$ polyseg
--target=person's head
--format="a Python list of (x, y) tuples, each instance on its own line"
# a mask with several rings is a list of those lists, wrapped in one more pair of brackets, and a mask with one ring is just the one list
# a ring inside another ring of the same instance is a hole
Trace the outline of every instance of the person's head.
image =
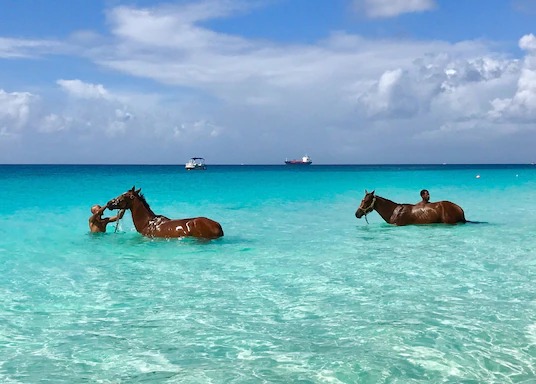
[(422, 191), (421, 189), (420, 195), (423, 200), (427, 202), (429, 201), (430, 197), (429, 191), (425, 189), (423, 189)]
[(98, 212), (101, 208), (101, 206), (97, 204), (95, 206), (94, 204), (91, 208), (91, 212), (94, 214)]

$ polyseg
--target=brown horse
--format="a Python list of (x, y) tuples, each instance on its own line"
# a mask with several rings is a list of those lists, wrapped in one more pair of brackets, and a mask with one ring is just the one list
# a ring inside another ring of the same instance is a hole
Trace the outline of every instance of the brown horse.
[(161, 215), (156, 215), (151, 209), (144, 196), (140, 193), (141, 189), (136, 190), (134, 186), (132, 189), (113, 199), (108, 202), (107, 208), (112, 209), (130, 209), (134, 225), (137, 231), (141, 234), (148, 237), (167, 238), (194, 237), (208, 239), (213, 239), (221, 237), (224, 235), (221, 225), (217, 222), (204, 217), (200, 217), (184, 219), (177, 219), (173, 220)]
[(425, 224), (442, 223), (449, 224), (466, 223), (463, 209), (456, 204), (449, 201), (443, 201), (431, 203), (405, 204), (400, 204), (379, 196), (375, 195), (375, 191), (369, 192), (365, 191), (365, 195), (360, 205), (355, 214), (358, 219), (366, 215), (376, 209), (379, 214), (387, 223), (399, 226), (418, 224)]

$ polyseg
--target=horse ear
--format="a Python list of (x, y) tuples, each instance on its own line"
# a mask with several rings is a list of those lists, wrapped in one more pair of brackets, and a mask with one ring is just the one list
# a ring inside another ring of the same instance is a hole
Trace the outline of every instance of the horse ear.
[(141, 190), (141, 188), (135, 191), (137, 193), (135, 194), (140, 194)]
[(368, 194), (368, 192), (366, 188), (365, 190), (365, 194)]
[(375, 190), (374, 189), (371, 193), (373, 196), (375, 194)]
[(130, 191), (134, 192), (135, 191), (135, 187), (134, 184)]

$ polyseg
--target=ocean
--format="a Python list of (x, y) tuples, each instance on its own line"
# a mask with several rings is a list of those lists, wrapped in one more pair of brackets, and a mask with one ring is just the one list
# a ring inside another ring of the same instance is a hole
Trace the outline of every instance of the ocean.
[[(183, 166), (89, 165), (0, 165), (0, 383), (532, 383), (536, 382), (536, 175), (534, 165), (405, 165), (217, 166), (208, 164), (207, 171), (186, 172)], [(90, 206), (104, 203), (134, 186), (141, 189), (154, 212), (173, 218), (205, 216), (220, 222), (226, 235), (216, 240), (144, 238), (135, 231), (129, 211), (117, 227), (111, 223), (106, 234), (89, 234)], [(386, 224), (375, 211), (359, 221), (354, 215), (366, 189), (396, 202), (417, 203), (420, 189), (429, 189), (432, 201), (450, 200), (463, 207), (466, 218), (479, 223), (397, 227)]]

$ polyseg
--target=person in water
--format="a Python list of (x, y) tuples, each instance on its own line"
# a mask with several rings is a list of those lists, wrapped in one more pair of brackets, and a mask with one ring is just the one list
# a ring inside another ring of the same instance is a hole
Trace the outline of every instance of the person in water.
[(106, 227), (108, 223), (115, 222), (123, 217), (125, 210), (120, 210), (117, 216), (109, 217), (102, 217), (103, 213), (107, 207), (107, 206), (102, 207), (97, 204), (93, 206), (92, 205), (91, 210), (92, 214), (89, 219), (89, 225), (90, 231), (94, 233), (97, 232), (106, 232)]
[(420, 195), (422, 199), (417, 205), (424, 205), (429, 203), (430, 197), (429, 191), (425, 189), (423, 189), (422, 191), (421, 189)]

